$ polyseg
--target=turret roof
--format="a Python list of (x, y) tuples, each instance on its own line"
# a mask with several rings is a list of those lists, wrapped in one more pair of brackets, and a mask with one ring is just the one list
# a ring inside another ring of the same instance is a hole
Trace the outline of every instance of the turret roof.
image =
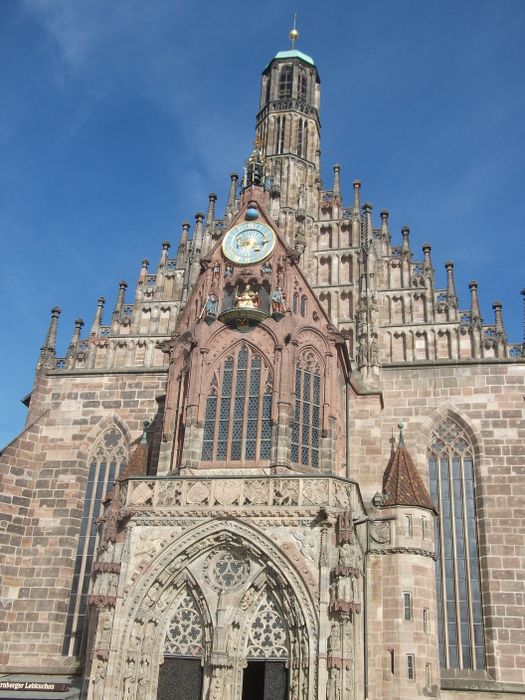
[(304, 53), (296, 49), (289, 49), (291, 50), (281, 51), (276, 54), (275, 59), (298, 58), (302, 60), (311, 65), (315, 66), (315, 62), (311, 57)]
[(427, 489), (409, 452), (405, 446), (402, 434), (401, 435), (397, 449), (393, 452), (383, 477), (383, 497), (382, 506), (415, 506), (431, 510), (435, 510)]

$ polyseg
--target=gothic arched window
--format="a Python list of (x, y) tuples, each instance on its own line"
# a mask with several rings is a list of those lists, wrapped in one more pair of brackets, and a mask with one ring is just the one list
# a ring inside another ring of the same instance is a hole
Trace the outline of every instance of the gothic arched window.
[(284, 145), (286, 122), (286, 116), (279, 116), (276, 120), (276, 129), (275, 133), (276, 137), (276, 141), (275, 150), (278, 155), (284, 152)]
[(305, 73), (301, 71), (299, 75), (298, 84), (298, 95), (299, 99), (306, 101), (307, 99), (307, 91), (308, 81), (307, 77)]
[(292, 446), (291, 453), (292, 461), (306, 466), (319, 467), (319, 453), (321, 430), (321, 377), (320, 364), (315, 354), (311, 351), (306, 351), (299, 356), (295, 371), (295, 412), (292, 433)]
[(281, 70), (279, 77), (279, 98), (290, 98), (292, 95), (292, 79), (293, 75), (291, 66), (284, 66)]
[(237, 352), (227, 356), (221, 365), (213, 374), (206, 403), (202, 457), (202, 461), (246, 461), (265, 460), (270, 458), (271, 442), (272, 375), (268, 366), (259, 355), (244, 343)]
[(298, 123), (297, 128), (296, 151), (298, 156), (302, 158), (307, 158), (308, 128), (308, 124), (306, 120), (299, 119)]
[(79, 656), (82, 646), (89, 582), (95, 550), (97, 531), (97, 521), (103, 511), (103, 501), (118, 475), (127, 462), (127, 453), (124, 434), (116, 427), (112, 427), (105, 432), (94, 446), (91, 457), (88, 462), (89, 466), (85, 497), (81, 521), (80, 537), (78, 544), (66, 624), (63, 654), (67, 656)]
[(441, 667), (449, 669), (485, 669), (485, 652), (482, 613), (477, 527), (474, 491), (473, 464), (473, 450), (467, 434), (457, 421), (447, 416), (433, 431), (429, 451), (429, 468), (431, 497), (439, 514), (439, 525), (436, 532), (436, 575), (440, 656)]

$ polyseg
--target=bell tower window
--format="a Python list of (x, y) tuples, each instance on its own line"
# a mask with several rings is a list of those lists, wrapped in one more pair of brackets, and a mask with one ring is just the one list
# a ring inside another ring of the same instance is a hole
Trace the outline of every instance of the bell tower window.
[(293, 462), (312, 467), (319, 467), (319, 456), (321, 429), (321, 379), (320, 364), (312, 350), (300, 355), (295, 369), (295, 408), (294, 423), (292, 433), (292, 443), (291, 454)]
[(266, 460), (270, 458), (271, 438), (272, 377), (270, 369), (259, 355), (243, 344), (236, 354), (229, 355), (215, 372), (211, 380), (209, 392), (206, 403), (202, 455), (202, 461), (245, 461)]
[(292, 70), (292, 66), (287, 65), (283, 67), (280, 72), (279, 79), (279, 98), (290, 98), (292, 95), (292, 79), (293, 75)]
[(307, 101), (307, 94), (308, 80), (306, 75), (303, 71), (299, 74), (298, 85), (298, 98), (304, 101)]
[(436, 534), (436, 575), (440, 660), (442, 668), (464, 670), (485, 669), (485, 652), (483, 627), (477, 526), (474, 491), (473, 450), (467, 434), (458, 422), (449, 417), (439, 424), (432, 433), (429, 456), (430, 494), (440, 516)]

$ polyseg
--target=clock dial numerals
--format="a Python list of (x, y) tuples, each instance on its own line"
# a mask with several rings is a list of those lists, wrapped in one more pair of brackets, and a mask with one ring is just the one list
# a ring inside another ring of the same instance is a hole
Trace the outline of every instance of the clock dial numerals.
[(223, 254), (231, 261), (239, 265), (246, 265), (261, 261), (270, 255), (274, 248), (276, 239), (274, 231), (267, 225), (259, 223), (245, 222), (234, 227), (228, 231), (225, 235), (222, 246)]

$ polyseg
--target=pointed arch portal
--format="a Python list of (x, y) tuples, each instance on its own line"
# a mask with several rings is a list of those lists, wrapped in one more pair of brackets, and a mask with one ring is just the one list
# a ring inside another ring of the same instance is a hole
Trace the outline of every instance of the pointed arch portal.
[(127, 621), (114, 645), (121, 658), (113, 660), (114, 673), (120, 677), (120, 691), (127, 700), (144, 697), (155, 697), (159, 700), (224, 700), (233, 698), (251, 700), (299, 700), (299, 687), (313, 687), (315, 680), (314, 659), (317, 653), (317, 613), (310, 593), (299, 573), (274, 543), (250, 525), (235, 520), (224, 522), (209, 522), (191, 530), (166, 546), (134, 585), (122, 614)]

